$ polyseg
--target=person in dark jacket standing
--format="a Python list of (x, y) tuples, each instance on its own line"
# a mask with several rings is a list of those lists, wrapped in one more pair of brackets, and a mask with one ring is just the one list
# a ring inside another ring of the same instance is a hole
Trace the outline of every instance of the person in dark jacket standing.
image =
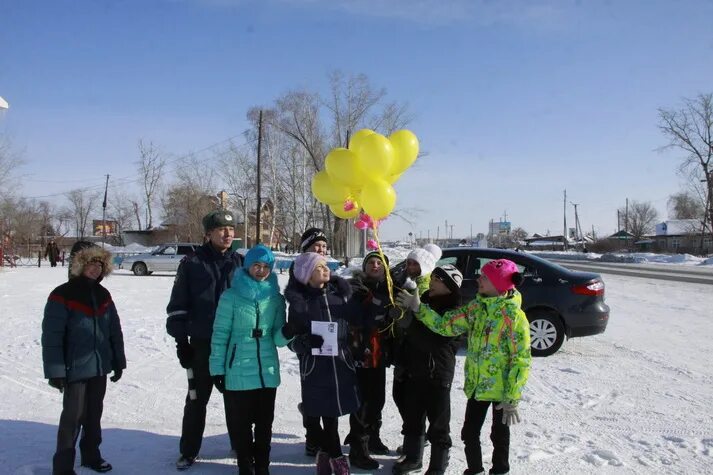
[[(450, 435), (450, 392), (455, 369), (457, 345), (455, 338), (442, 336), (430, 330), (410, 312), (407, 312), (404, 323), (407, 327), (403, 347), (404, 392), (407, 396), (404, 400), (404, 420), (403, 431), (404, 435), (403, 458), (394, 465), (393, 473), (399, 475), (421, 470), (425, 436), (431, 444), (431, 455), (427, 475), (444, 475), (448, 464), (449, 452), (452, 442)], [(432, 309), (442, 315), (447, 311), (459, 307), (461, 302), (460, 288), (463, 278), (459, 270), (453, 265), (447, 264), (434, 269), (431, 276), (428, 289), (421, 298), (422, 302), (429, 304)], [(428, 432), (425, 429), (425, 420), (427, 416), (429, 424)]]
[[(298, 250), (302, 253), (311, 252), (326, 256), (328, 249), (328, 243), (326, 235), (321, 228), (312, 227), (305, 230), (301, 237)], [(320, 433), (321, 429), (319, 418), (306, 416), (302, 408), (301, 402), (297, 408), (301, 412), (305, 431), (305, 455), (312, 457), (316, 456), (319, 450), (319, 446), (315, 436)], [(294, 275), (294, 262), (289, 269), (289, 279), (286, 287), (286, 291), (302, 291), (306, 290), (306, 286), (298, 281)], [(301, 344), (304, 346), (306, 343), (302, 341), (303, 336), (299, 336), (293, 344)]]
[(360, 405), (354, 365), (348, 342), (348, 328), (350, 324), (360, 327), (362, 317), (357, 306), (350, 301), (351, 288), (344, 279), (331, 275), (324, 257), (316, 253), (308, 252), (297, 257), (294, 264), (294, 276), (304, 287), (285, 290), (285, 297), (289, 303), (288, 324), (294, 328), (294, 334), (307, 337), (295, 341), (291, 348), (298, 354), (301, 377), (302, 411), (306, 416), (320, 418), (322, 425), (314, 436), (319, 444), (320, 450), (317, 455), (317, 474), (345, 475), (349, 473), (349, 463), (342, 453), (338, 429), (338, 417), (355, 412)]
[(52, 237), (49, 241), (46, 247), (44, 257), (49, 260), (51, 267), (57, 267), (57, 262), (59, 258), (59, 249), (55, 240)]
[(233, 431), (237, 436), (238, 469), (240, 475), (269, 475), (272, 430), (276, 392), (280, 382), (280, 368), (277, 347), (284, 347), (294, 335), (289, 326), (285, 325), (285, 300), (281, 294), (276, 275), (272, 271), (275, 260), (271, 250), (259, 243), (246, 254), (243, 267), (236, 271), (231, 287), (222, 294), (217, 308), (211, 343), (210, 370), (216, 388), (232, 401), (235, 417), (227, 422), (235, 426)]
[(56, 452), (53, 458), (53, 475), (74, 475), (75, 445), (81, 428), (80, 449), (81, 465), (98, 472), (109, 472), (113, 467), (101, 457), (99, 447), (101, 443), (101, 418), (108, 374), (112, 372), (111, 382), (117, 382), (121, 377), (126, 365), (122, 330), (118, 314), (109, 291), (99, 283), (112, 269), (110, 253), (94, 246), (79, 251), (74, 257), (73, 274), (70, 280), (56, 288), (50, 293), (44, 312), (42, 327), (42, 346), (44, 373), (50, 385), (63, 393), (63, 408), (59, 423)]
[[(179, 444), (180, 456), (176, 463), (176, 469), (183, 470), (189, 468), (194, 462), (200, 450), (205, 425), (206, 409), (213, 387), (213, 382), (209, 370), (209, 360), (216, 307), (223, 291), (229, 287), (235, 270), (242, 265), (242, 256), (230, 250), (234, 235), (234, 216), (227, 210), (214, 210), (205, 216), (202, 222), (206, 237), (206, 243), (184, 258), (179, 265), (167, 309), (168, 316), (166, 324), (167, 332), (176, 340), (178, 361), (193, 377), (195, 391), (189, 390), (186, 395), (181, 438)], [(231, 418), (231, 409), (229, 401), (225, 400), (226, 424)], [(236, 438), (227, 424), (232, 450), (236, 449)]]
[(350, 444), (349, 460), (352, 466), (369, 470), (378, 469), (379, 463), (371, 457), (370, 452), (382, 455), (388, 454), (389, 450), (380, 439), (380, 428), (382, 424), (382, 411), (385, 404), (386, 368), (391, 363), (393, 335), (392, 328), (393, 322), (389, 310), (392, 306), (386, 276), (389, 264), (387, 256), (373, 250), (364, 257), (361, 272), (354, 273), (350, 281), (353, 291), (352, 299), (359, 303), (365, 318), (364, 326), (352, 328), (352, 347), (357, 366), (356, 371), (362, 404), (358, 411), (350, 416), (350, 432), (345, 442)]

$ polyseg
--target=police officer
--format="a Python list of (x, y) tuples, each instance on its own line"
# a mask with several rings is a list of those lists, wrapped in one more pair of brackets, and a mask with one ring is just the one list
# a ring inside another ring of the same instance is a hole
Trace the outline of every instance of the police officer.
[[(176, 469), (185, 470), (193, 464), (199, 452), (205, 427), (206, 409), (213, 387), (213, 382), (209, 372), (209, 360), (214, 318), (220, 295), (230, 284), (235, 269), (242, 266), (242, 256), (230, 250), (234, 235), (235, 220), (232, 213), (226, 210), (213, 210), (202, 219), (206, 242), (192, 254), (184, 257), (178, 268), (167, 310), (168, 316), (166, 326), (168, 334), (175, 338), (178, 358), (181, 366), (192, 371), (195, 392), (190, 391), (186, 396), (180, 443), (180, 456), (176, 464)], [(231, 448), (235, 448), (236, 437), (229, 432)], [(230, 406), (225, 404), (226, 421), (230, 419)]]

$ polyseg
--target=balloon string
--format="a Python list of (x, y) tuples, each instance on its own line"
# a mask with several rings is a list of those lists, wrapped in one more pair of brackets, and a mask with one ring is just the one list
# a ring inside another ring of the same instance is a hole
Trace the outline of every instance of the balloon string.
[[(385, 271), (388, 295), (391, 306), (400, 310), (400, 315), (396, 318), (386, 327), (379, 332), (385, 332), (389, 331), (393, 336), (396, 322), (404, 317), (405, 313), (405, 310), (397, 306), (393, 297), (393, 290), (394, 286), (392, 277), (387, 265)], [(378, 234), (378, 230), (375, 226), (373, 229), (374, 238), (376, 242), (379, 255), (383, 263), (387, 263), (383, 252)]]

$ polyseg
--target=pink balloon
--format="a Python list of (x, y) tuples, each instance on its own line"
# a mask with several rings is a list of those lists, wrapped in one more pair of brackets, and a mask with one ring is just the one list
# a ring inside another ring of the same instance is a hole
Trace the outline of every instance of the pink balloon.
[(367, 242), (367, 247), (372, 250), (374, 250), (378, 249), (378, 245), (376, 241), (373, 239), (369, 239)]
[(357, 220), (359, 221), (355, 221), (354, 225), (357, 229), (362, 230), (364, 230), (368, 228), (368, 224), (365, 222), (361, 220)]
[(343, 207), (344, 211), (350, 211), (354, 209), (355, 207), (355, 205), (353, 201), (351, 200), (346, 200)]

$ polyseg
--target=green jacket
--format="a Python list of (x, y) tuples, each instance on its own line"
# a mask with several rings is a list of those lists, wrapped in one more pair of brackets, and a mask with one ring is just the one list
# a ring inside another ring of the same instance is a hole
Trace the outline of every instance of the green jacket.
[(415, 316), (433, 331), (445, 336), (456, 336), (464, 333), (468, 334), (468, 345), (465, 366), (466, 380), (464, 389), (467, 397), (485, 401), (503, 401), (512, 403), (518, 401), (528, 378), (531, 361), (529, 324), (525, 314), (520, 307), (521, 295), (516, 291), (510, 296), (484, 297), (479, 295), (467, 304), (441, 315), (423, 303)]
[(243, 267), (235, 272), (231, 286), (220, 297), (213, 326), (209, 367), (210, 375), (225, 375), (225, 386), (227, 390), (236, 391), (278, 387), (280, 382), (279, 359), (276, 347), (286, 346), (289, 341), (283, 335), (281, 330), (285, 323), (285, 301), (280, 292), (276, 275), (272, 272), (266, 281), (259, 282), (250, 277)]

